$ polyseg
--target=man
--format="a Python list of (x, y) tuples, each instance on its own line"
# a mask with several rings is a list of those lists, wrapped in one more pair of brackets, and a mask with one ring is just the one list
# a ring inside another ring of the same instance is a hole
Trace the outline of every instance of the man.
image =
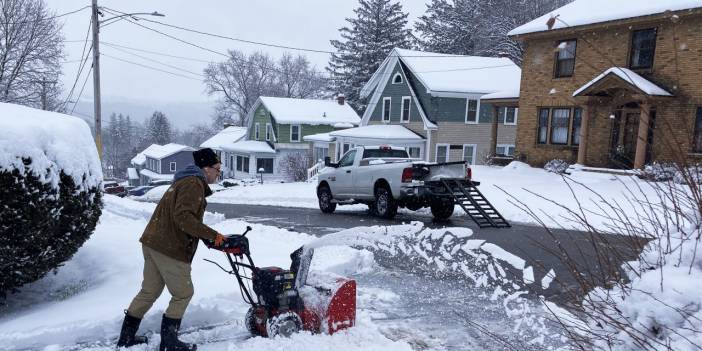
[(181, 342), (177, 336), (183, 315), (194, 292), (191, 277), (191, 263), (197, 249), (199, 238), (213, 240), (216, 245), (221, 245), (224, 240), (223, 236), (202, 222), (206, 204), (205, 198), (213, 193), (207, 185), (216, 182), (220, 172), (221, 163), (212, 149), (206, 148), (192, 153), (196, 165), (190, 165), (175, 174), (174, 182), (159, 202), (141, 238), (144, 259), (143, 280), (141, 289), (125, 312), (125, 316), (117, 346), (126, 347), (148, 342), (145, 336), (136, 336), (141, 319), (161, 294), (165, 285), (172, 297), (162, 318), (160, 351), (196, 350), (196, 345)]

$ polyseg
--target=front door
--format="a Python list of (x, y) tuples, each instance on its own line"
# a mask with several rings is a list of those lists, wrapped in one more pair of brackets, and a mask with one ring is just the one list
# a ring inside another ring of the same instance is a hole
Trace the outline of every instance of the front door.
[(612, 137), (610, 149), (610, 167), (617, 168), (629, 169), (633, 167), (635, 156), (640, 112), (637, 111), (625, 110), (617, 113), (612, 121)]

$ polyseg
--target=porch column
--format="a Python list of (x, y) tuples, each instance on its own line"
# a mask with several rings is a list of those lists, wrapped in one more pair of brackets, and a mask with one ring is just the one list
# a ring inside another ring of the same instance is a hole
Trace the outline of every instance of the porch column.
[(489, 155), (496, 155), (497, 141), (498, 129), (499, 107), (500, 106), (494, 106), (493, 111), (493, 115), (491, 133), (491, 137)]
[(651, 109), (650, 104), (651, 103), (645, 102), (641, 104), (641, 113), (639, 118), (638, 135), (637, 139), (634, 166), (635, 169), (640, 169), (645, 165), (646, 155), (646, 150), (648, 142), (648, 135), (650, 123), (650, 113)]
[(585, 104), (582, 108), (581, 124), (580, 129), (580, 140), (578, 150), (577, 163), (581, 165), (586, 165), (587, 149), (588, 140), (589, 134), (589, 122), (591, 111), (589, 104)]

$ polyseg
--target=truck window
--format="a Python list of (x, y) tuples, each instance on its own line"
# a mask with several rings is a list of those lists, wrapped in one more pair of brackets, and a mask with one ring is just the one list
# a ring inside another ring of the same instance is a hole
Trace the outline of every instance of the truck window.
[(339, 161), (339, 167), (345, 167), (353, 165), (354, 160), (355, 158), (356, 150), (352, 150), (345, 154), (343, 158)]
[(380, 149), (365, 149), (363, 153), (363, 158), (408, 158), (408, 153), (404, 150)]

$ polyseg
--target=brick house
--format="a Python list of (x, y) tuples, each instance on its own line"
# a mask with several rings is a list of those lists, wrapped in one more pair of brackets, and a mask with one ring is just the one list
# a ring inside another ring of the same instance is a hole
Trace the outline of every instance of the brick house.
[(623, 0), (578, 0), (512, 30), (509, 35), (523, 43), (525, 48), (519, 99), (520, 115), (515, 149), (520, 158), (533, 165), (542, 165), (552, 159), (559, 158), (587, 166), (621, 168), (637, 168), (654, 161), (693, 159), (702, 154), (702, 0), (675, 0), (634, 2)]
[(500, 58), (452, 55), (395, 48), (389, 54), (363, 88), (360, 95), (368, 98), (368, 106), (362, 118), (361, 127), (329, 134), (343, 152), (353, 145), (378, 145), (382, 143), (404, 147), (408, 150), (411, 157), (433, 162), (466, 161), (471, 164), (482, 164), (487, 155), (501, 154), (509, 156), (513, 155), (518, 111), (518, 96), (521, 71), (517, 65), (507, 58)]

